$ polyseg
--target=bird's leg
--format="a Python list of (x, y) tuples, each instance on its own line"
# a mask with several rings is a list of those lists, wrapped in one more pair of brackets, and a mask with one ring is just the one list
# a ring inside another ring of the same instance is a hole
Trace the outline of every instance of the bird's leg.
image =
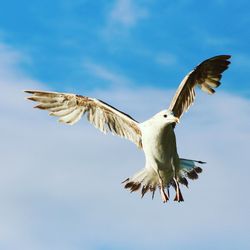
[(162, 199), (162, 200), (164, 203), (168, 201), (169, 199), (168, 195), (166, 194), (164, 188), (162, 179), (159, 173), (158, 172), (160, 187), (159, 186), (160, 190), (160, 191)]
[(180, 189), (179, 184), (176, 178), (174, 177), (173, 179), (175, 183), (176, 191), (176, 195), (174, 201), (178, 201), (179, 202), (184, 201), (182, 194)]

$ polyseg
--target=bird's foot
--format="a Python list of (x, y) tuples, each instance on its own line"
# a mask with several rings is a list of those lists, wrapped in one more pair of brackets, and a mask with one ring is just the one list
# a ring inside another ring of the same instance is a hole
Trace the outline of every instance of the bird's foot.
[(163, 186), (161, 184), (160, 189), (160, 191), (163, 203), (166, 203), (169, 199), (168, 195), (166, 194)]
[(164, 189), (163, 182), (159, 174), (159, 179), (160, 187), (159, 185), (160, 192), (162, 199), (163, 203), (166, 203), (169, 199), (168, 195), (166, 194)]
[(173, 178), (174, 182), (175, 182), (175, 186), (176, 194), (174, 201), (178, 201), (179, 202), (184, 201), (181, 191), (179, 185), (178, 180), (177, 182), (176, 178)]

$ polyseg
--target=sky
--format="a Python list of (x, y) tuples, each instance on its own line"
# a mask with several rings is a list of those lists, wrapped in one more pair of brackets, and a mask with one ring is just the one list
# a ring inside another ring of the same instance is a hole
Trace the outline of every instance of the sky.
[[(25, 1), (9, 0), (0, 4), (0, 110), (1, 114), (0, 133), (1, 138), (0, 149), (1, 162), (0, 169), (0, 250), (58, 250), (169, 249), (177, 250), (182, 249), (249, 249), (250, 202), (248, 198), (248, 182), (250, 173), (248, 156), (250, 145), (250, 92), (248, 76), (250, 69), (250, 32), (249, 1), (213, 0), (209, 1), (179, 0), (173, 1), (133, 0), (83, 0)], [(122, 181), (144, 167), (144, 154), (130, 142), (111, 135), (105, 135), (95, 129), (83, 119), (73, 126), (62, 125), (44, 112), (32, 109), (32, 103), (25, 100), (24, 89), (36, 89), (76, 93), (101, 99), (129, 114), (139, 121), (144, 121), (160, 110), (167, 108), (178, 85), (184, 76), (203, 60), (219, 54), (232, 54), (231, 66), (223, 75), (222, 84), (214, 96), (209, 96), (198, 90), (195, 104), (183, 117), (176, 130), (179, 155), (184, 158), (199, 159), (207, 162), (199, 180), (191, 182), (188, 189), (182, 188), (185, 203), (173, 203), (173, 192), (169, 203), (163, 204), (158, 193), (152, 201), (148, 194), (143, 200), (137, 193), (131, 194), (122, 188)]]

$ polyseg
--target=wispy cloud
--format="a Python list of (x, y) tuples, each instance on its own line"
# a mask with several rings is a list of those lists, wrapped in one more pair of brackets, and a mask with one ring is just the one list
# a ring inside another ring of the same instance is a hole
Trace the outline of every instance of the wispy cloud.
[(204, 41), (208, 44), (206, 45), (217, 46), (223, 46), (228, 45), (233, 43), (232, 39), (225, 37), (217, 36), (207, 35), (205, 36), (204, 37), (205, 40)]
[(145, 6), (141, 2), (139, 5), (138, 1), (128, 0), (115, 0), (113, 5), (112, 7), (107, 14), (107, 18), (106, 23), (102, 31), (102, 34), (108, 39), (109, 39), (117, 35), (126, 34), (130, 31), (130, 29), (135, 27), (138, 23), (140, 21), (148, 17), (149, 13)]
[[(0, 43), (0, 68), (1, 78), (8, 77), (8, 79), (12, 77), (17, 77), (18, 74), (22, 74), (22, 72), (20, 70), (20, 65), (23, 63), (28, 63), (30, 60), (30, 58), (22, 53), (3, 43)], [(13, 71), (15, 71), (15, 74), (13, 74)]]
[(132, 81), (126, 77), (113, 71), (102, 65), (88, 61), (84, 63), (83, 66), (88, 72), (89, 73), (98, 78), (108, 82), (110, 84), (114, 86), (112, 87), (119, 86), (128, 85), (132, 83)]
[(230, 37), (224, 36), (220, 34), (213, 34), (207, 31), (202, 30), (195, 28), (194, 29), (194, 35), (198, 41), (203, 41), (201, 42), (207, 46), (212, 46), (221, 47), (231, 45), (234, 43), (234, 39)]
[(136, 6), (136, 1), (130, 0), (116, 0), (114, 6), (109, 15), (109, 18), (111, 22), (115, 23), (120, 24), (126, 27), (131, 27), (135, 25), (139, 20), (144, 18), (147, 17), (148, 13), (146, 9), (140, 6)]
[[(24, 106), (20, 104), (24, 101), (20, 98), (16, 98), (16, 95), (21, 95), (24, 85), (22, 84), (26, 84), (26, 87), (29, 88), (35, 84), (39, 87), (39, 83), (33, 79), (27, 76), (23, 71), (21, 65), (24, 63), (30, 62), (29, 56), (25, 55), (21, 52), (15, 49), (14, 48), (3, 43), (0, 43), (0, 85), (1, 89), (0, 94), (0, 99), (1, 104), (0, 109), (2, 111), (6, 108), (22, 108)], [(8, 86), (8, 88), (5, 87)]]
[(227, 48), (230, 46), (234, 45), (236, 40), (235, 41), (235, 36), (233, 37), (234, 36), (225, 35), (225, 33), (219, 32), (212, 32), (207, 29), (203, 29), (199, 27), (199, 24), (198, 26), (194, 26), (190, 27), (190, 33), (192, 33), (192, 38), (194, 38), (196, 43), (198, 43), (203, 46), (207, 48), (208, 46), (210, 47), (214, 47), (225, 50)]
[(166, 66), (171, 66), (176, 65), (178, 61), (177, 56), (171, 53), (166, 52), (162, 52), (162, 53), (157, 54), (155, 58), (156, 63)]

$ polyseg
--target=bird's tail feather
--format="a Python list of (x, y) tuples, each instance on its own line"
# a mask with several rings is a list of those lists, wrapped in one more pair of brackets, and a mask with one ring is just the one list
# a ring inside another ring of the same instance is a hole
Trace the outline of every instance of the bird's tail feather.
[(188, 187), (188, 183), (187, 178), (191, 179), (192, 180), (198, 179), (198, 173), (199, 175), (202, 171), (202, 168), (196, 165), (199, 164), (205, 164), (205, 162), (193, 160), (180, 158), (180, 161), (178, 175), (178, 182)]
[[(179, 183), (184, 185), (188, 187), (188, 182), (187, 178), (194, 180), (198, 178), (198, 174), (202, 173), (202, 168), (196, 165), (200, 164), (204, 164), (205, 162), (193, 160), (185, 159), (180, 158), (180, 161), (178, 170), (176, 174), (173, 173), (171, 168), (169, 172), (161, 172), (157, 173), (153, 168), (151, 169), (145, 168), (138, 172), (130, 178), (128, 178), (122, 182), (125, 188), (130, 190), (130, 192), (141, 191), (141, 197), (143, 197), (148, 191), (152, 192), (152, 198), (154, 198), (154, 193), (158, 186), (160, 190), (165, 203), (168, 200), (169, 194), (169, 187), (172, 186), (175, 188), (176, 194), (175, 200), (179, 202), (184, 200), (179, 187)], [(167, 195), (164, 191), (165, 187), (167, 190)]]
[(143, 197), (148, 191), (152, 192), (152, 197), (153, 199), (154, 195), (156, 189), (158, 185), (158, 177), (156, 172), (152, 169), (152, 170), (145, 168), (143, 169), (130, 178), (128, 178), (121, 183), (124, 183), (125, 184), (124, 188), (129, 189), (130, 189), (130, 192), (139, 191), (141, 187), (141, 197)]

